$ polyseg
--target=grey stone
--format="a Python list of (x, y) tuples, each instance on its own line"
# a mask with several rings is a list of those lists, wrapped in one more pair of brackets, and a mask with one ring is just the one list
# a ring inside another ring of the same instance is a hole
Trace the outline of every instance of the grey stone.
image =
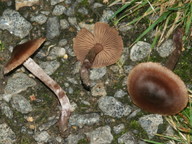
[(48, 142), (49, 138), (50, 140), (50, 136), (47, 131), (44, 131), (40, 132), (36, 132), (34, 136), (33, 136), (36, 141), (39, 142), (45, 143)]
[(131, 48), (130, 55), (130, 59), (133, 61), (138, 61), (142, 60), (150, 54), (151, 50), (151, 45), (149, 43), (141, 41), (139, 41)]
[(81, 66), (81, 62), (79, 61), (78, 61), (74, 64), (72, 73), (74, 74), (78, 74)]
[(80, 134), (74, 135), (76, 134), (70, 134), (65, 141), (67, 141), (64, 143), (69, 144), (78, 144), (79, 140), (86, 138), (85, 137), (85, 135), (84, 134)]
[(2, 123), (1, 125), (0, 123), (0, 143), (3, 144), (11, 144), (15, 143), (16, 139), (16, 135), (15, 134), (12, 130), (6, 123)]
[(113, 97), (109, 96), (104, 96), (106, 97), (101, 97), (98, 101), (98, 105), (101, 110), (102, 110), (105, 115), (110, 115), (108, 116), (120, 118), (124, 116), (128, 116), (131, 112), (131, 107), (127, 105), (122, 104), (121, 102), (117, 100)]
[(41, 25), (45, 23), (47, 20), (47, 16), (46, 16), (43, 14), (39, 14), (39, 15), (31, 17), (31, 19), (29, 19), (33, 22), (36, 22)]
[(127, 24), (128, 23), (124, 22), (120, 24), (119, 23), (118, 30), (120, 31), (124, 33), (125, 33), (135, 27), (131, 25), (127, 25)]
[(79, 28), (79, 26), (78, 26), (76, 17), (69, 17), (68, 20), (71, 25), (77, 27), (75, 28)]
[(115, 98), (121, 98), (125, 96), (126, 94), (127, 96), (127, 92), (126, 92), (121, 89), (117, 91), (116, 91), (114, 95)]
[(86, 135), (89, 139), (90, 140), (90, 144), (111, 144), (111, 143), (113, 139), (113, 135), (111, 133), (111, 128), (108, 126), (102, 126), (104, 127), (100, 127), (90, 132), (86, 133)]
[[(47, 57), (48, 60), (53, 60), (59, 57), (63, 57), (66, 53), (66, 50), (64, 48), (60, 47), (53, 47), (50, 51)], [(57, 63), (57, 65), (58, 65), (58, 64)]]
[(91, 32), (93, 33), (94, 29), (94, 24), (88, 24), (84, 22), (80, 22), (79, 24), (80, 28), (85, 28)]
[(84, 7), (83, 7), (79, 9), (78, 8), (78, 12), (82, 14), (83, 15), (87, 15), (88, 14), (88, 10)]
[(75, 5), (73, 5), (69, 7), (64, 11), (64, 14), (68, 16), (69, 17), (74, 16), (75, 12)]
[(57, 60), (53, 60), (53, 61), (42, 62), (39, 64), (40, 66), (45, 72), (46, 73), (49, 75), (51, 75), (59, 68), (60, 64)]
[(134, 67), (130, 65), (125, 65), (124, 68), (124, 72), (128, 74), (132, 69)]
[(25, 74), (20, 72), (21, 73), (15, 73), (12, 77), (11, 76), (8, 80), (4, 90), (5, 94), (14, 94), (22, 92), (20, 91), (24, 91), (29, 87), (31, 87), (36, 85), (36, 83), (33, 79), (29, 77)]
[(4, 115), (10, 119), (14, 118), (13, 117), (13, 112), (10, 107), (9, 107), (7, 103), (0, 101), (0, 107), (1, 111)]
[(93, 9), (99, 8), (105, 6), (103, 4), (95, 2), (93, 5)]
[(41, 11), (41, 14), (48, 16), (50, 13), (50, 11)]
[(58, 120), (57, 120), (55, 116), (51, 117), (49, 117), (48, 120), (49, 121), (45, 123), (40, 126), (39, 126), (38, 130), (39, 128), (39, 131), (43, 131), (47, 130), (52, 126), (57, 123)]
[(24, 114), (28, 113), (32, 111), (32, 107), (29, 101), (30, 100), (28, 100), (24, 97), (20, 95), (16, 94), (18, 95), (15, 95), (13, 96), (11, 101), (12, 107), (16, 109), (18, 111)]
[(46, 38), (50, 40), (50, 39), (54, 39), (56, 37), (60, 35), (60, 26), (59, 21), (57, 17), (52, 17), (48, 18), (48, 19), (46, 23)]
[(72, 87), (69, 87), (68, 89), (68, 93), (71, 94), (73, 94), (74, 91)]
[(67, 44), (67, 40), (65, 39), (61, 39), (58, 44), (60, 47), (61, 45), (61, 47), (66, 45)]
[(93, 96), (106, 96), (107, 95), (105, 87), (103, 83), (97, 83), (91, 90), (92, 97)]
[(23, 38), (28, 35), (31, 29), (32, 29), (32, 25), (26, 20), (16, 11), (9, 9), (7, 9), (3, 12), (3, 16), (0, 17), (0, 29), (4, 30), (8, 30), (10, 33), (21, 38)]
[(106, 71), (106, 67), (101, 67), (103, 68), (95, 68), (91, 70), (90, 71), (90, 79), (93, 80), (97, 80), (101, 78), (105, 75), (107, 70)]
[(109, 23), (107, 22), (109, 21), (111, 17), (114, 13), (112, 10), (105, 10), (104, 9), (103, 14), (100, 19), (101, 22)]
[(65, 0), (65, 4), (69, 5), (70, 4), (73, 2), (70, 0)]
[(111, 65), (113, 66), (110, 66), (110, 69), (115, 73), (119, 72), (119, 66), (115, 65)]
[(68, 29), (69, 27), (69, 22), (65, 19), (61, 19), (60, 21), (60, 25), (61, 29)]
[(122, 144), (138, 144), (137, 140), (136, 139), (132, 133), (130, 132), (128, 132), (124, 134), (119, 138), (118, 139), (118, 143), (120, 144), (124, 143)]
[(139, 122), (142, 127), (147, 133), (150, 139), (154, 137), (154, 136), (157, 132), (158, 130), (158, 126), (161, 124), (163, 124), (163, 119), (161, 115), (155, 114), (152, 114), (144, 116), (140, 118), (139, 117)]
[(69, 120), (69, 123), (72, 127), (72, 125), (77, 126), (81, 128), (85, 125), (90, 125), (88, 126), (98, 123), (100, 121), (100, 117), (99, 114), (95, 113), (91, 113), (89, 114), (82, 114), (84, 115), (76, 114), (72, 115)]
[(118, 62), (120, 66), (123, 66), (128, 59), (129, 55), (129, 48), (128, 47), (124, 47), (123, 52)]
[(167, 39), (164, 43), (160, 44), (162, 45), (156, 48), (156, 49), (160, 56), (163, 57), (167, 57), (168, 56), (174, 51), (175, 47), (172, 40), (170, 38), (168, 41)]
[(71, 46), (67, 45), (64, 47), (69, 55), (73, 57), (74, 56), (75, 56), (74, 52)]
[(120, 124), (118, 125), (113, 127), (113, 130), (115, 134), (119, 134), (120, 133), (125, 129), (125, 125), (124, 124)]
[(66, 1), (64, 0), (51, 0), (51, 5), (55, 5), (61, 2)]
[(67, 79), (70, 83), (74, 84), (78, 84), (77, 80), (74, 79), (76, 78), (73, 78), (67, 77)]
[(63, 14), (66, 9), (63, 5), (56, 5), (53, 10), (52, 14), (58, 16)]

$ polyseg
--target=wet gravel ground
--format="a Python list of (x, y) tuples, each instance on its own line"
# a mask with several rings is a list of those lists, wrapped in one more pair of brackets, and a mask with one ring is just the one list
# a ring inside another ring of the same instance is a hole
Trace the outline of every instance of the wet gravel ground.
[[(5, 144), (20, 143), (24, 144), (31, 143), (36, 143), (40, 144), (44, 143), (57, 144), (63, 143), (68, 144), (84, 144), (88, 143), (93, 144), (123, 144), (145, 144), (144, 139), (150, 139), (159, 140), (155, 133), (174, 135), (174, 131), (167, 123), (161, 115), (151, 114), (144, 112), (133, 104), (128, 95), (126, 83), (129, 71), (138, 63), (142, 61), (146, 61), (149, 55), (156, 54), (161, 59), (165, 59), (174, 49), (173, 43), (171, 39), (164, 42), (160, 47), (153, 49), (152, 53), (150, 48), (153, 37), (149, 36), (143, 41), (138, 42), (130, 48), (129, 47), (138, 32), (145, 28), (144, 23), (138, 26), (126, 26), (126, 23), (120, 22), (117, 27), (124, 43), (124, 50), (120, 59), (116, 64), (106, 67), (92, 69), (90, 75), (93, 87), (90, 91), (86, 91), (82, 86), (79, 76), (80, 62), (77, 61), (73, 51), (73, 39), (82, 27), (92, 30), (95, 22), (103, 22), (112, 24), (109, 19), (120, 5), (109, 7), (101, 1), (91, 0), (40, 0), (39, 4), (21, 8), (17, 10), (14, 9), (14, 3), (10, 1), (4, 3), (0, 2), (0, 38), (1, 42), (0, 63), (1, 70), (0, 81), (0, 143)], [(21, 66), (5, 76), (2, 75), (3, 66), (7, 61), (14, 46), (25, 41), (46, 36), (46, 41), (42, 47), (34, 54), (33, 58), (45, 71), (49, 75), (56, 81), (57, 81), (66, 92), (72, 105), (72, 114), (69, 120), (69, 130), (64, 134), (60, 134), (58, 130), (57, 123), (60, 111), (60, 106), (58, 101), (54, 94), (42, 83)], [(37, 3), (38, 0), (31, 0), (30, 2)], [(168, 144), (168, 141), (163, 142)]]

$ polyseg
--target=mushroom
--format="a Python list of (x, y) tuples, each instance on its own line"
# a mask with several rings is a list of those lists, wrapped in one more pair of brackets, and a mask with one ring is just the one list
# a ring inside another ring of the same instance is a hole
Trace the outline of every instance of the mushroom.
[(128, 76), (128, 78), (127, 85), (129, 94), (134, 104), (143, 109), (149, 112), (154, 113), (165, 115), (173, 115), (178, 113), (183, 109), (185, 108), (188, 102), (188, 95), (186, 87), (183, 81), (175, 74), (170, 70), (163, 66), (157, 63), (149, 62), (145, 62), (147, 63), (141, 63), (134, 67), (130, 72)]
[(68, 98), (65, 92), (59, 85), (59, 84), (54, 81), (50, 76), (46, 74), (42, 68), (37, 64), (36, 64), (30, 56), (40, 47), (45, 40), (45, 38), (38, 38), (40, 39), (31, 40), (27, 42), (20, 45), (18, 45), (14, 48), (10, 59), (8, 62), (4, 67), (4, 74), (6, 74), (8, 73), (17, 67), (22, 64), (34, 75), (38, 78), (54, 92), (58, 98), (61, 105), (61, 113), (59, 123), (59, 128), (62, 132), (66, 130), (68, 125), (68, 121), (70, 114), (70, 103)]
[(178, 62), (182, 52), (183, 44), (182, 40), (183, 34), (183, 32), (181, 28), (177, 28), (174, 32), (173, 34), (173, 38), (171, 39), (173, 39), (173, 43), (175, 47), (175, 49), (168, 58), (166, 62), (165, 66), (171, 70), (175, 70), (174, 69), (176, 66)]
[(81, 61), (82, 65), (80, 71), (81, 78), (84, 84), (88, 86), (90, 85), (89, 80), (89, 72), (90, 68), (97, 68), (110, 65), (115, 63), (120, 57), (122, 53), (123, 47), (123, 42), (121, 37), (116, 29), (109, 26), (108, 24), (100, 22), (97, 22), (94, 27), (94, 32), (93, 34), (85, 28), (81, 29), (73, 40), (73, 46), (74, 52), (78, 60)]

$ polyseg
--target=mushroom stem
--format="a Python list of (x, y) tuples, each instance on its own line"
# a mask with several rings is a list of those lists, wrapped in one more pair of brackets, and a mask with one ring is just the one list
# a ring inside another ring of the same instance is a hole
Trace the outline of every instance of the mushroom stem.
[(68, 98), (64, 90), (60, 87), (58, 83), (55, 82), (50, 76), (45, 73), (43, 69), (30, 58), (28, 58), (23, 64), (30, 72), (38, 78), (45, 84), (55, 93), (58, 98), (61, 105), (61, 113), (59, 123), (59, 127), (60, 131), (64, 132), (67, 129), (68, 125), (68, 121), (70, 114), (70, 110), (71, 106)]
[(178, 62), (182, 52), (182, 47), (183, 45), (182, 40), (183, 34), (182, 30), (178, 28), (174, 33), (173, 36), (173, 42), (176, 48), (175, 49), (169, 57), (165, 65), (168, 69), (173, 70), (174, 70)]
[(97, 54), (102, 50), (103, 50), (103, 48), (101, 44), (97, 43), (96, 43), (92, 49), (91, 47), (91, 49), (86, 56), (82, 64), (80, 71), (80, 75), (82, 82), (83, 85), (85, 89), (90, 90), (90, 78), (89, 80), (90, 69), (94, 61)]

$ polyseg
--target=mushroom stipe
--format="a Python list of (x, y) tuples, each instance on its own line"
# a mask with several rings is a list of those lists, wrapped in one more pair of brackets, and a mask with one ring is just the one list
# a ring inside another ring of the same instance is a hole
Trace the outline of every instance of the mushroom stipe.
[(71, 106), (68, 98), (65, 92), (59, 85), (59, 84), (54, 81), (50, 76), (45, 73), (43, 69), (30, 58), (30, 57), (41, 45), (45, 40), (45, 38), (40, 38), (38, 39), (32, 40), (20, 45), (17, 45), (13, 50), (11, 58), (5, 66), (4, 69), (4, 74), (6, 74), (18, 66), (23, 63), (23, 64), (32, 74), (38, 78), (54, 92), (59, 100), (59, 101), (61, 105), (61, 110), (60, 119), (58, 123), (59, 125), (59, 129), (62, 133), (63, 132), (68, 128), (68, 120), (70, 116), (71, 111), (70, 110)]

